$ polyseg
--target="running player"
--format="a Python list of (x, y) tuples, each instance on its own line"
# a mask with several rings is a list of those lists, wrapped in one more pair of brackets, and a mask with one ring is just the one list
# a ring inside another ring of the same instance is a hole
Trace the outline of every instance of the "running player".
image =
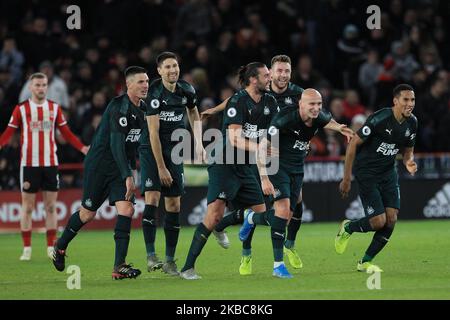
[(335, 239), (335, 248), (337, 253), (341, 254), (345, 252), (350, 236), (355, 232), (375, 232), (372, 241), (361, 260), (357, 264), (357, 271), (372, 273), (384, 271), (379, 267), (371, 262), (388, 242), (393, 232), (400, 207), (400, 192), (395, 158), (398, 152), (403, 149), (403, 163), (410, 174), (414, 175), (417, 170), (417, 166), (413, 154), (417, 128), (417, 118), (412, 114), (415, 104), (415, 94), (413, 88), (406, 84), (401, 84), (393, 89), (393, 107), (382, 109), (369, 116), (365, 123), (352, 140), (347, 148), (344, 171), (344, 177), (339, 187), (341, 193), (344, 198), (348, 196), (351, 186), (352, 167), (354, 167), (355, 178), (359, 187), (359, 193), (364, 209), (365, 217), (354, 221), (344, 220), (339, 227), (339, 231)]
[[(194, 268), (195, 262), (202, 250), (211, 232), (223, 216), (227, 201), (239, 202), (239, 207), (250, 207), (255, 211), (262, 214), (255, 215), (255, 219), (262, 218), (266, 208), (264, 202), (263, 193), (273, 193), (273, 187), (266, 176), (262, 176), (262, 188), (256, 174), (256, 166), (249, 161), (250, 157), (256, 153), (259, 148), (266, 151), (272, 149), (267, 144), (267, 139), (259, 143), (267, 128), (272, 118), (278, 111), (278, 107), (274, 98), (266, 92), (270, 83), (269, 69), (262, 63), (253, 61), (239, 70), (239, 77), (241, 84), (245, 89), (241, 90), (232, 96), (227, 103), (222, 131), (223, 137), (223, 147), (220, 156), (215, 154), (211, 157), (216, 160), (208, 169), (209, 178), (208, 191), (208, 205), (206, 215), (202, 223), (198, 225), (193, 238), (185, 264), (180, 273), (182, 278), (191, 280), (200, 279)], [(233, 155), (233, 164), (225, 162), (230, 156), (227, 151), (227, 146), (232, 155), (243, 153), (238, 150), (245, 150), (245, 159), (241, 165)]]
[[(298, 106), (303, 90), (302, 88), (290, 82), (291, 76), (291, 59), (286, 55), (277, 55), (272, 58), (270, 71), (271, 77), (270, 92), (275, 98), (281, 110), (285, 108)], [(295, 240), (301, 224), (303, 211), (302, 197), (302, 193), (300, 188), (298, 199), (293, 210), (293, 214), (289, 220), (287, 230), (287, 234), (284, 251), (288, 257), (290, 264), (295, 268), (301, 268), (303, 264), (295, 248)], [(228, 248), (230, 244), (229, 240), (224, 229), (231, 225), (239, 224), (243, 222), (243, 209), (238, 208), (222, 219), (214, 230), (214, 234), (219, 244), (224, 248)], [(251, 241), (254, 230), (253, 228), (251, 233), (243, 243), (242, 260), (239, 270), (242, 275), (251, 274)], [(226, 100), (214, 108), (209, 109), (202, 113), (202, 117), (206, 118), (223, 110), (228, 100)], [(270, 203), (271, 199), (267, 198), (265, 203)]]
[[(292, 278), (291, 274), (287, 270), (283, 261), (283, 246), (286, 224), (292, 218), (303, 183), (304, 167), (304, 162), (311, 138), (316, 134), (319, 128), (334, 130), (344, 135), (349, 139), (353, 136), (353, 131), (344, 125), (336, 122), (328, 111), (322, 111), (322, 97), (316, 89), (305, 89), (297, 106), (286, 107), (275, 116), (268, 131), (271, 138), (279, 134), (280, 148), (280, 167), (276, 174), (269, 176), (275, 191), (274, 201), (275, 217), (267, 217), (270, 223), (274, 257), (274, 270), (273, 275), (282, 278)], [(255, 225), (253, 221), (254, 212), (250, 209), (244, 211), (244, 222), (239, 235), (241, 240), (246, 241)]]

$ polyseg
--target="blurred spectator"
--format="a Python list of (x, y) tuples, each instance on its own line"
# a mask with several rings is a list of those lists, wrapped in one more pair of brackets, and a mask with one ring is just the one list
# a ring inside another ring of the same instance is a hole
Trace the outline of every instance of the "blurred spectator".
[(174, 42), (173, 44), (175, 48), (179, 48), (181, 44), (184, 40), (186, 35), (190, 33), (194, 34), (197, 40), (203, 42), (209, 39), (209, 37), (214, 28), (213, 18), (217, 21), (217, 12), (210, 2), (206, 0), (188, 0), (179, 10), (176, 19), (174, 31)]
[(313, 69), (312, 60), (310, 56), (306, 54), (299, 57), (298, 61), (297, 66), (293, 75), (293, 82), (303, 88), (313, 88), (317, 86), (319, 82), (323, 80), (323, 78), (317, 71)]
[(84, 125), (83, 130), (81, 136), (81, 141), (86, 145), (90, 145), (95, 132), (101, 120), (102, 115), (100, 114), (96, 114), (92, 116), (91, 121), (87, 122), (89, 124), (85, 126)]
[[(83, 19), (82, 29), (76, 31), (65, 29), (65, 21), (59, 13), (64, 12), (67, 5), (49, 1), (45, 6), (37, 6), (37, 1), (31, 1), (26, 5), (10, 6), (0, 21), (0, 129), (5, 127), (15, 105), (28, 97), (26, 77), (41, 68), (49, 77), (49, 97), (62, 105), (75, 133), (84, 137), (86, 143), (93, 135), (95, 124), (103, 113), (107, 101), (126, 91), (123, 70), (129, 65), (139, 65), (146, 68), (151, 80), (157, 78), (155, 57), (163, 51), (175, 51), (179, 56), (182, 67), (180, 77), (195, 85), (199, 95), (198, 108), (203, 109), (219, 103), (240, 88), (236, 72), (239, 67), (252, 61), (269, 62), (274, 54), (288, 54), (293, 61), (292, 81), (305, 88), (314, 87), (322, 93), (323, 107), (330, 110), (337, 121), (349, 124), (378, 109), (392, 106), (392, 90), (397, 84), (406, 82), (414, 86), (416, 97), (416, 114), (418, 118), (420, 135), (417, 141), (415, 152), (448, 150), (449, 111), (448, 78), (450, 63), (450, 42), (448, 24), (450, 13), (447, 0), (419, 1), (394, 0), (388, 3), (378, 1), (381, 7), (381, 29), (367, 30), (365, 24), (365, 2), (351, 1), (283, 0), (279, 1), (193, 0), (164, 1), (160, 0), (138, 0), (130, 2), (116, 0), (90, 1), (87, 9), (91, 14)], [(312, 153), (322, 155), (344, 153), (338, 137), (322, 132), (312, 141)], [(0, 157), (7, 160), (6, 173), (2, 171), (1, 188), (15, 187), (15, 169), (10, 166), (16, 162), (20, 150), (10, 146), (1, 151)], [(62, 145), (59, 154), (62, 162), (81, 161), (81, 157), (67, 153)], [(204, 124), (205, 128), (221, 127), (222, 114), (209, 118)], [(61, 183), (66, 186), (79, 184), (79, 176), (70, 172)], [(342, 90), (346, 92), (345, 107), (341, 98)], [(353, 99), (348, 97), (349, 90), (353, 90)]]
[(13, 82), (11, 78), (11, 74), (9, 70), (0, 67), (0, 130), (4, 129), (17, 102), (17, 98), (20, 92), (20, 88), (17, 83)]
[(10, 72), (11, 76), (11, 80), (14, 84), (18, 84), (21, 80), (22, 75), (23, 71), (22, 72), (22, 67), (24, 63), (24, 58), (22, 53), (17, 48), (15, 39), (11, 37), (4, 38), (2, 50), (0, 52), (0, 68), (6, 69)]
[(391, 55), (394, 61), (394, 74), (395, 78), (401, 81), (406, 82), (410, 82), (412, 78), (413, 74), (419, 67), (418, 63), (414, 57), (409, 51), (409, 44), (405, 41), (396, 41), (392, 43), (391, 50)]
[(376, 85), (376, 98), (374, 107), (373, 111), (393, 105), (392, 104), (392, 91), (398, 83), (394, 75), (394, 69), (395, 63), (393, 57), (386, 57), (383, 64), (383, 69), (381, 73), (378, 78)]
[(344, 116), (347, 120), (348, 124), (354, 116), (360, 114), (365, 114), (366, 110), (365, 106), (360, 103), (360, 100), (358, 92), (354, 90), (347, 90), (345, 94), (345, 98), (343, 102), (344, 112)]
[(375, 85), (379, 77), (383, 70), (383, 65), (379, 63), (378, 54), (376, 50), (369, 50), (367, 54), (367, 61), (363, 64), (361, 66), (359, 70), (359, 85), (362, 89), (364, 94), (368, 101), (368, 105), (373, 107), (375, 102), (376, 96), (376, 89)]
[(196, 91), (197, 97), (199, 102), (201, 102), (204, 98), (208, 97), (212, 97), (212, 93), (210, 89), (210, 82), (208, 78), (208, 75), (205, 69), (201, 68), (194, 68), (190, 73), (192, 77), (192, 81), (191, 82)]
[(422, 46), (420, 52), (420, 61), (424, 70), (426, 71), (428, 75), (430, 75), (440, 68), (442, 65), (439, 55), (435, 46)]
[(337, 43), (337, 59), (336, 63), (338, 68), (338, 72), (341, 72), (342, 76), (342, 82), (345, 89), (357, 86), (357, 82), (359, 65), (363, 59), (363, 55), (366, 44), (360, 37), (360, 31), (354, 24), (349, 24), (345, 26), (342, 36)]
[(355, 115), (352, 119), (350, 128), (355, 132), (356, 132), (363, 126), (367, 119), (367, 117), (366, 116), (362, 114), (357, 114), (359, 115)]
[(35, 69), (43, 60), (53, 60), (60, 54), (61, 46), (57, 45), (55, 40), (52, 36), (48, 27), (48, 21), (42, 17), (36, 17), (23, 25), (23, 33), (18, 43), (26, 58), (26, 64)]
[(345, 154), (346, 142), (346, 138), (339, 133), (335, 131), (327, 129), (325, 129), (324, 128), (327, 153), (326, 155), (330, 157), (338, 157)]
[[(449, 126), (450, 120), (450, 109), (449, 109), (441, 119), (440, 123), (437, 129), (437, 136), (438, 136), (436, 149), (434, 150), (438, 150), (442, 152), (450, 152), (450, 124)], [(449, 107), (450, 108), (450, 104)]]
[(339, 123), (349, 125), (350, 123), (349, 119), (345, 116), (345, 111), (343, 101), (341, 98), (333, 98), (330, 103), (329, 109), (332, 115), (334, 120)]
[(449, 112), (450, 104), (449, 106), (448, 87), (448, 83), (444, 80), (436, 76), (431, 84), (429, 90), (417, 101), (414, 113), (420, 120), (421, 125), (418, 128), (418, 147), (425, 151), (433, 151), (437, 146), (439, 137), (436, 136), (436, 131), (440, 127), (443, 117)]

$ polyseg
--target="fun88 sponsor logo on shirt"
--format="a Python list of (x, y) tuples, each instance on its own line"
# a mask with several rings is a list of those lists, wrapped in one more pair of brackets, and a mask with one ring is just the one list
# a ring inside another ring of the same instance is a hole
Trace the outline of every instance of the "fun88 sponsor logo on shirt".
[(382, 142), (375, 152), (380, 153), (381, 153), (386, 156), (389, 156), (396, 155), (399, 151), (398, 147), (396, 150), (395, 146), (397, 145), (393, 144), (387, 144), (389, 143)]
[(258, 130), (258, 126), (247, 123), (245, 123), (243, 127), (243, 133), (246, 138), (253, 139), (260, 137), (263, 135), (265, 130), (263, 129)]
[(174, 122), (181, 121), (183, 117), (183, 113), (179, 114), (180, 115), (175, 115), (175, 111), (161, 111), (159, 116), (161, 121), (169, 121)]

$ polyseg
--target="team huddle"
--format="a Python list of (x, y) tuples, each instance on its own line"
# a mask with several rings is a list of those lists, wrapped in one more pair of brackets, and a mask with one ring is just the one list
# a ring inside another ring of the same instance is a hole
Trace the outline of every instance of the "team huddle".
[[(305, 159), (308, 153), (310, 141), (321, 128), (337, 131), (347, 138), (344, 175), (338, 189), (345, 198), (350, 191), (353, 171), (366, 217), (354, 221), (344, 220), (340, 225), (335, 241), (335, 249), (338, 254), (344, 253), (351, 235), (356, 232), (374, 232), (373, 238), (363, 257), (357, 263), (357, 270), (364, 272), (383, 272), (380, 267), (372, 263), (377, 254), (384, 248), (393, 232), (400, 206), (400, 192), (395, 158), (398, 152), (403, 153), (403, 163), (411, 176), (418, 170), (413, 155), (418, 120), (412, 113), (415, 103), (414, 89), (406, 84), (398, 85), (393, 92), (393, 106), (384, 108), (372, 114), (357, 132), (335, 121), (330, 112), (322, 108), (322, 95), (313, 88), (301, 88), (291, 82), (291, 59), (285, 55), (278, 55), (272, 58), (270, 69), (262, 62), (252, 62), (240, 68), (239, 79), (242, 89), (216, 107), (203, 112), (202, 118), (223, 113), (222, 135), (212, 153), (207, 155), (203, 146), (201, 120), (197, 105), (195, 89), (187, 82), (179, 79), (180, 69), (177, 56), (169, 51), (157, 56), (157, 71), (160, 77), (150, 84), (146, 69), (134, 66), (127, 68), (125, 72), (127, 92), (113, 99), (108, 105), (89, 148), (74, 140), (73, 145), (87, 154), (84, 161), (83, 196), (80, 209), (72, 214), (61, 236), (48, 251), (57, 271), (64, 271), (67, 248), (82, 227), (94, 218), (97, 210), (107, 198), (117, 211), (117, 219), (114, 231), (115, 254), (112, 278), (118, 279), (139, 277), (141, 271), (126, 262), (134, 206), (134, 186), (133, 172), (136, 168), (136, 159), (139, 154), (141, 189), (145, 202), (142, 225), (147, 257), (147, 268), (150, 273), (159, 269), (168, 274), (190, 280), (202, 279), (195, 268), (195, 263), (212, 232), (221, 247), (228, 248), (230, 243), (225, 230), (230, 225), (242, 224), (238, 236), (242, 243), (242, 252), (239, 275), (252, 275), (252, 239), (257, 225), (261, 225), (259, 232), (270, 232), (273, 254), (273, 276), (280, 278), (293, 278), (284, 262), (284, 255), (294, 269), (300, 269), (304, 265), (294, 245), (301, 225), (303, 209), (302, 194)], [(207, 211), (202, 222), (196, 227), (184, 265), (178, 270), (175, 257), (180, 229), (181, 196), (185, 195), (183, 164), (173, 160), (172, 151), (178, 143), (170, 138), (175, 129), (186, 129), (184, 118), (186, 114), (194, 137), (194, 159), (208, 163)], [(162, 260), (155, 253), (156, 214), (162, 195), (166, 213), (164, 220), (165, 256)], [(56, 191), (57, 187), (47, 188), (44, 174), (43, 183), (38, 182), (30, 191), (22, 185), (23, 194), (35, 194), (39, 189)], [(20, 126), (15, 111), (9, 126), (15, 128)], [(64, 119), (58, 118), (58, 126), (64, 126)], [(2, 134), (0, 148), (7, 142)], [(224, 217), (226, 207), (233, 210)]]

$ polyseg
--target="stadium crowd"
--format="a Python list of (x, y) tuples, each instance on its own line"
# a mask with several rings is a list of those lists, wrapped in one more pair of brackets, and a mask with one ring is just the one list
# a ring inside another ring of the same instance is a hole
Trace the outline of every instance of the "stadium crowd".
[[(200, 112), (216, 105), (239, 89), (236, 74), (238, 67), (251, 61), (269, 62), (274, 54), (288, 54), (292, 60), (292, 81), (303, 88), (316, 87), (322, 94), (325, 108), (331, 111), (336, 120), (357, 129), (369, 114), (383, 107), (391, 107), (392, 88), (400, 83), (410, 83), (416, 90), (416, 108), (413, 112), (420, 120), (416, 152), (450, 151), (450, 100), (449, 96), (450, 68), (450, 25), (450, 2), (443, 0), (344, 1), (288, 0), (273, 1), (239, 0), (147, 0), (131, 1), (117, 0), (85, 1), (80, 4), (82, 24), (80, 30), (69, 30), (66, 26), (66, 6), (59, 1), (46, 2), (44, 7), (39, 1), (26, 0), (11, 6), (4, 0), (0, 4), (0, 133), (5, 130), (14, 106), (29, 97), (27, 78), (32, 72), (43, 71), (49, 78), (48, 97), (62, 105), (71, 128), (88, 146), (108, 101), (126, 90), (122, 72), (128, 65), (138, 65), (148, 69), (150, 79), (157, 78), (155, 56), (167, 50), (179, 53), (182, 77), (194, 86), (199, 98), (198, 106)], [(19, 168), (19, 137), (15, 136), (11, 143), (0, 151), (0, 190), (18, 189)], [(321, 132), (312, 142), (312, 155), (339, 156), (345, 154), (345, 144), (342, 138), (330, 132)], [(67, 145), (59, 136), (58, 154), (61, 163), (82, 162), (83, 155)], [(369, 30), (366, 25), (368, 5), (377, 4), (381, 9), (381, 29)], [(61, 187), (80, 186), (79, 174), (75, 171), (63, 175)], [(204, 129), (220, 126), (220, 117), (213, 117), (204, 121)]]

